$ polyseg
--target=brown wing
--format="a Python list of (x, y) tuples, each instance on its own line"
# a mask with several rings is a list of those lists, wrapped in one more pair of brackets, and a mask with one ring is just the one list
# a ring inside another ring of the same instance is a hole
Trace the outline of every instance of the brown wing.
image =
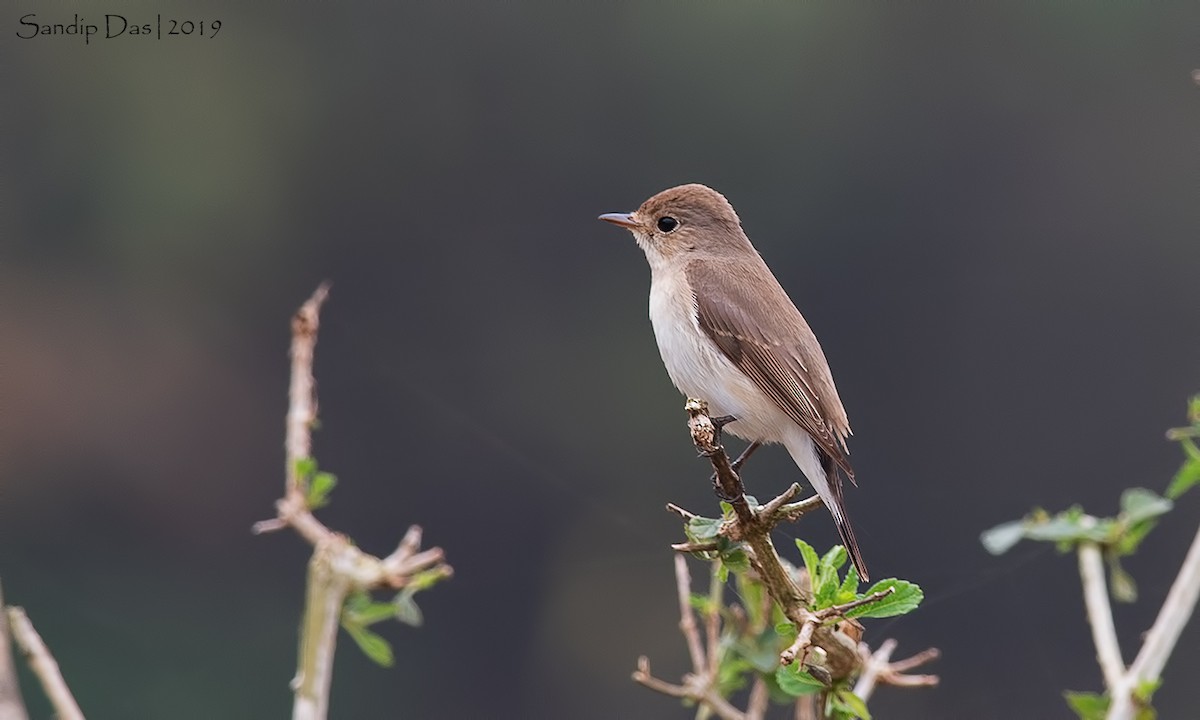
[[(850, 433), (849, 425), (825, 358), (816, 337), (765, 264), (756, 255), (748, 259), (713, 258), (689, 263), (686, 269), (688, 280), (695, 294), (700, 328), (716, 343), (720, 350), (793, 420), (808, 432), (819, 448), (853, 481), (853, 471), (848, 461), (845, 439)], [(768, 303), (750, 297), (749, 288), (767, 294)], [(766, 307), (785, 309), (771, 313)]]

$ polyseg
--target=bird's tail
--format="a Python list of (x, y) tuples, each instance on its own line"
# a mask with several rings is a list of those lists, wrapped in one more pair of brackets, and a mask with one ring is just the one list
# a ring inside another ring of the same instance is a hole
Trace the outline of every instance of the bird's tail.
[(842, 489), (842, 477), (833, 461), (816, 446), (806, 434), (802, 438), (790, 439), (784, 443), (793, 459), (804, 473), (831, 514), (841, 539), (862, 582), (869, 582), (869, 575), (855, 536), (852, 525), (846, 513), (845, 504)]
[(841, 493), (841, 477), (835, 477), (832, 484), (837, 487), (836, 493), (839, 497), (837, 501), (841, 505), (837, 513), (833, 513), (835, 524), (843, 543), (860, 578), (864, 582), (869, 582), (869, 575), (854, 534), (853, 527), (845, 513), (844, 504), (840, 497)]

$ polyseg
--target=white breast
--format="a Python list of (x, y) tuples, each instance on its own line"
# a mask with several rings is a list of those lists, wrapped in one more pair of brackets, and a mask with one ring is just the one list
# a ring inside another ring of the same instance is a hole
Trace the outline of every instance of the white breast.
[(672, 382), (687, 396), (707, 400), (712, 416), (733, 415), (739, 420), (728, 427), (728, 431), (743, 438), (768, 442), (782, 442), (783, 429), (795, 425), (754, 383), (731, 363), (699, 327), (695, 302), (682, 267), (652, 267), (649, 314), (662, 359)]

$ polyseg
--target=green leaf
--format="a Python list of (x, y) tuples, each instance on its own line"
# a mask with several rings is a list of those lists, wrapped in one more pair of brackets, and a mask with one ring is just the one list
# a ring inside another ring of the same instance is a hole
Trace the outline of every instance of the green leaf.
[(878, 601), (852, 609), (846, 613), (846, 617), (868, 617), (881, 618), (901, 615), (909, 613), (917, 607), (923, 599), (923, 592), (917, 584), (892, 578), (880, 581), (875, 584), (864, 593), (863, 597), (892, 588), (894, 592)]
[(1110, 519), (1101, 519), (1097, 521), (1089, 518), (1077, 506), (1058, 514), (1046, 521), (1027, 524), (1025, 531), (1025, 537), (1030, 539), (1060, 543), (1070, 543), (1086, 540), (1103, 543), (1108, 541), (1114, 521)]
[(834, 545), (822, 558), (820, 563), (823, 572), (832, 572), (840, 570), (848, 560), (848, 553), (842, 545)]
[(798, 662), (790, 666), (779, 666), (775, 673), (775, 680), (781, 690), (791, 696), (796, 697), (813, 694), (824, 690), (825, 686), (811, 675), (800, 668)]
[(309, 457), (296, 459), (294, 468), (297, 478), (306, 479), (317, 471), (317, 463), (315, 458)]
[(395, 616), (395, 609), (392, 603), (385, 603), (374, 601), (366, 592), (359, 592), (349, 597), (343, 610), (343, 622), (348, 625), (367, 626), (385, 620), (389, 620)]
[(1160, 688), (1162, 683), (1161, 679), (1152, 679), (1139, 682), (1134, 689), (1133, 694), (1136, 700), (1147, 704), (1151, 699), (1154, 693)]
[(870, 714), (864, 701), (848, 689), (841, 689), (835, 695), (835, 699), (834, 704), (837, 709), (853, 717), (859, 718), (862, 720), (871, 720)]
[(394, 663), (394, 655), (390, 644), (382, 637), (363, 626), (347, 624), (343, 623), (343, 626), (355, 641), (364, 654), (371, 660), (384, 667), (391, 667)]
[(857, 570), (852, 564), (834, 600), (834, 604), (840, 604), (854, 600), (858, 597), (858, 586), (860, 581)]
[(756, 636), (750, 635), (739, 638), (733, 646), (737, 656), (742, 658), (757, 671), (763, 673), (772, 673), (779, 665), (779, 639), (772, 630), (768, 630)]
[(733, 546), (729, 551), (721, 553), (721, 559), (724, 564), (730, 571), (739, 573), (750, 571), (750, 564), (747, 553), (739, 546)]
[(321, 471), (312, 475), (308, 483), (306, 498), (306, 504), (311, 509), (317, 509), (329, 504), (329, 495), (337, 483), (337, 477), (331, 473)]
[(723, 697), (727, 697), (741, 689), (747, 684), (745, 674), (752, 669), (751, 665), (741, 658), (735, 655), (728, 655), (722, 659), (718, 668), (717, 679), (717, 691)]
[(390, 607), (393, 616), (402, 623), (415, 627), (420, 627), (423, 623), (423, 614), (414, 599), (415, 592), (411, 588), (406, 588), (396, 595)]
[(829, 607), (833, 604), (840, 588), (839, 570), (847, 561), (848, 555), (844, 547), (840, 545), (834, 545), (820, 560), (819, 568), (820, 582), (814, 593), (814, 607), (819, 608)]
[(1006, 552), (1018, 543), (1025, 535), (1025, 519), (1003, 523), (983, 532), (980, 539), (986, 550), (994, 555), (1000, 555)]
[(779, 623), (774, 626), (774, 630), (778, 636), (788, 638), (794, 638), (797, 632), (794, 623), (788, 622), (782, 622), (784, 623)]
[(705, 542), (710, 541), (718, 537), (722, 522), (723, 520), (700, 517), (691, 517), (687, 524), (686, 535), (694, 542)]
[(1122, 567), (1114, 555), (1108, 555), (1110, 591), (1114, 599), (1120, 602), (1129, 603), (1135, 602), (1137, 598), (1137, 586), (1131, 575)]
[(810, 579), (810, 584), (815, 593), (820, 580), (818, 572), (819, 561), (816, 553), (812, 546), (798, 537), (795, 542), (803, 558), (806, 569)]
[(1173, 500), (1177, 499), (1194, 486), (1200, 482), (1200, 459), (1188, 458), (1180, 468), (1172, 480), (1166, 492), (1166, 497)]
[(1125, 491), (1122, 495), (1120, 505), (1123, 518), (1127, 524), (1132, 525), (1164, 514), (1172, 509), (1173, 503), (1168, 499), (1164, 498), (1149, 490), (1142, 488), (1132, 488)]
[(1096, 693), (1065, 691), (1064, 697), (1071, 708), (1081, 720), (1104, 720), (1109, 707), (1109, 699), (1105, 696)]
[(430, 569), (421, 571), (411, 577), (406, 588), (412, 588), (414, 593), (428, 589), (440, 581), (447, 579), (449, 575), (445, 567), (435, 567)]

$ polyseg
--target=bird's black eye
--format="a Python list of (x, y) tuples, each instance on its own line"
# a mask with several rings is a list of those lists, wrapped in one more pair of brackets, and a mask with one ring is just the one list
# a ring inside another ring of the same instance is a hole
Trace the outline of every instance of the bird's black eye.
[(679, 223), (675, 218), (668, 216), (663, 216), (657, 222), (657, 228), (664, 233), (668, 233), (676, 229)]

